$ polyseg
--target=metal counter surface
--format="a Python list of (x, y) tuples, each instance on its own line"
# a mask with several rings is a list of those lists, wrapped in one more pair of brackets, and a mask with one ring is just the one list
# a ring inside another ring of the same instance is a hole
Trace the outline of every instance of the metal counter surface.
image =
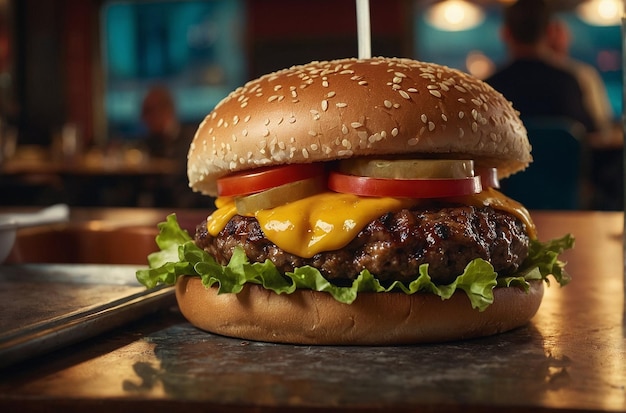
[(626, 411), (626, 342), (625, 335), (622, 236), (623, 214), (606, 212), (536, 212), (534, 216), (541, 240), (572, 232), (577, 240), (575, 248), (564, 255), (573, 282), (563, 289), (553, 282), (547, 290), (541, 308), (529, 325), (501, 335), (461, 342), (427, 345), (375, 347), (300, 346), (254, 342), (223, 337), (199, 331), (186, 322), (174, 307), (89, 340), (0, 371), (0, 411), (39, 411), (52, 410), (106, 412), (118, 410), (151, 411), (218, 411), (241, 412), (279, 411), (490, 411)]

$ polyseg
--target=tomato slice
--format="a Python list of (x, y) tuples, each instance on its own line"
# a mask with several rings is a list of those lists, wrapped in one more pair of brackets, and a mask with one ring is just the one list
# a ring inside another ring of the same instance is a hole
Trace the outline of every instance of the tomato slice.
[(497, 170), (497, 168), (491, 167), (480, 167), (476, 169), (476, 174), (480, 176), (481, 182), (483, 188), (490, 188), (488, 187), (496, 188), (500, 188), (499, 180)]
[(325, 191), (326, 187), (325, 177), (322, 174), (311, 178), (292, 182), (282, 185), (274, 187), (265, 191), (245, 196), (235, 198), (235, 203), (238, 215), (253, 215), (260, 210), (269, 209), (295, 201)]
[(241, 196), (259, 192), (292, 182), (310, 178), (314, 176), (323, 174), (324, 170), (323, 164), (319, 163), (313, 163), (309, 164), (295, 164), (257, 168), (249, 171), (244, 171), (228, 175), (217, 180), (217, 186), (218, 196)]
[(480, 193), (482, 189), (481, 181), (479, 176), (454, 179), (396, 179), (376, 178), (344, 174), (332, 171), (329, 176), (328, 185), (331, 190), (343, 193), (350, 193), (362, 196), (417, 198), (435, 198), (459, 196)]

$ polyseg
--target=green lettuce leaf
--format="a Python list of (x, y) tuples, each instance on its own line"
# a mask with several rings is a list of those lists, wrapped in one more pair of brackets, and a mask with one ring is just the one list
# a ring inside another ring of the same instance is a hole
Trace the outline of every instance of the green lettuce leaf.
[(290, 294), (299, 288), (325, 292), (333, 296), (337, 301), (348, 304), (352, 303), (360, 292), (432, 293), (444, 300), (450, 298), (459, 289), (469, 297), (473, 308), (483, 311), (493, 302), (493, 290), (496, 286), (501, 287), (517, 286), (529, 290), (529, 280), (547, 280), (550, 275), (562, 286), (571, 280), (564, 268), (565, 264), (558, 260), (558, 255), (565, 250), (573, 247), (575, 241), (571, 235), (544, 243), (531, 239), (529, 255), (515, 276), (498, 277), (491, 264), (482, 259), (475, 259), (468, 264), (463, 272), (452, 283), (445, 285), (436, 285), (429, 276), (427, 264), (421, 265), (415, 279), (407, 284), (397, 281), (388, 286), (383, 286), (377, 278), (367, 270), (363, 270), (349, 286), (337, 286), (331, 283), (315, 268), (308, 266), (301, 267), (290, 273), (281, 274), (271, 261), (250, 263), (242, 248), (235, 248), (230, 262), (225, 266), (221, 265), (208, 253), (196, 246), (189, 234), (179, 226), (175, 214), (170, 214), (166, 220), (158, 225), (160, 231), (155, 240), (160, 250), (148, 256), (149, 268), (137, 271), (137, 280), (150, 289), (160, 284), (173, 285), (180, 275), (199, 276), (206, 287), (217, 285), (219, 294), (240, 292), (246, 283), (258, 284), (278, 294)]

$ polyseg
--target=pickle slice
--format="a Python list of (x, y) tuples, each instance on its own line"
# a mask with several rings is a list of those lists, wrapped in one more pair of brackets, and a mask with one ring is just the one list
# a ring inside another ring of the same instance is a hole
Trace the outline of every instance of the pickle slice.
[(273, 208), (282, 205), (322, 192), (326, 189), (326, 182), (324, 174), (315, 177), (292, 182), (269, 189), (265, 191), (246, 196), (238, 197), (235, 198), (235, 206), (239, 215), (254, 215), (256, 211)]
[(339, 171), (346, 174), (379, 178), (394, 179), (457, 179), (474, 177), (474, 164), (472, 160), (427, 159), (400, 159), (396, 160), (380, 159), (357, 158), (342, 160), (339, 165)]

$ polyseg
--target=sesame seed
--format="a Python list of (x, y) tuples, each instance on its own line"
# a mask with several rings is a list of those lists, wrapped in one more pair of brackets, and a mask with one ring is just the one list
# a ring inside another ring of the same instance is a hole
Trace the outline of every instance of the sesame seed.
[(413, 146), (418, 144), (419, 140), (416, 138), (412, 138), (408, 140), (407, 143), (409, 146)]
[(393, 78), (392, 82), (396, 84), (398, 84), (402, 82), (402, 78), (396, 76), (396, 77)]
[(429, 132), (430, 130), (431, 132), (435, 129), (435, 125), (434, 122), (429, 122), (428, 125)]
[(309, 131), (308, 132), (309, 135), (315, 137), (313, 136), (317, 136), (317, 132), (311, 130)]
[(393, 128), (391, 131), (392, 136), (394, 136), (394, 137), (398, 135), (399, 131), (397, 128)]
[(239, 118), (236, 114), (233, 118), (233, 125), (237, 125), (239, 121)]
[(393, 106), (391, 101), (387, 100), (384, 101), (384, 106), (388, 108), (392, 108), (392, 106)]
[(328, 101), (326, 100), (322, 100), (321, 107), (323, 111), (327, 111), (328, 107)]
[(270, 131), (266, 128), (263, 132), (263, 136), (266, 137), (270, 135)]
[(411, 99), (409, 94), (403, 90), (399, 90), (399, 94), (405, 99), (409, 100)]
[(243, 129), (242, 131), (242, 135), (245, 137), (248, 136), (248, 131), (247, 129)]
[(359, 85), (363, 86), (368, 84), (367, 81), (359, 81), (358, 84)]
[(463, 111), (460, 111), (458, 114), (459, 119), (463, 119), (465, 115)]
[(222, 120), (224, 119), (220, 118), (217, 123), (217, 127), (221, 127), (222, 126), (224, 121)]
[(240, 106), (241, 108), (245, 108), (248, 104), (247, 102), (243, 102)]
[(478, 124), (476, 122), (472, 122), (472, 123), (471, 127), (473, 132), (477, 132), (478, 128)]
[(264, 122), (264, 125), (267, 126), (270, 124), (270, 119), (268, 118), (266, 118)]
[(318, 145), (314, 143), (310, 145), (310, 149), (313, 151), (317, 151), (318, 149)]
[(415, 88), (411, 87), (412, 88), (408, 88), (407, 91), (411, 93), (416, 93), (419, 91)]
[(342, 132), (344, 135), (349, 133), (347, 126), (344, 124), (342, 124)]
[(303, 147), (302, 152), (303, 157), (308, 159), (309, 155), (308, 151), (305, 147), (304, 149)]
[(281, 85), (277, 85), (275, 86), (274, 87), (274, 91), (277, 91), (281, 89), (282, 87)]
[(327, 98), (331, 98), (335, 96), (337, 94), (333, 91), (332, 91), (327, 94)]
[(464, 133), (464, 129), (460, 128), (459, 129), (459, 138), (462, 138), (463, 137), (465, 132)]
[(364, 125), (358, 122), (352, 122), (350, 125), (354, 128), (356, 129), (361, 127)]
[(434, 90), (429, 90), (429, 93), (434, 96), (440, 98), (441, 98), (442, 95), (441, 94), (438, 90), (436, 90), (432, 89)]
[(279, 96), (277, 95), (273, 95), (269, 97), (267, 101), (270, 102), (272, 102), (278, 99)]
[(426, 115), (424, 114), (422, 114), (420, 118), (423, 123), (427, 123), (428, 121), (428, 119)]
[(324, 87), (328, 87), (329, 85), (328, 81), (324, 80), (322, 83), (323, 88)]
[(250, 118), (250, 115), (248, 115), (244, 118), (244, 122), (246, 123), (249, 122)]
[(347, 103), (339, 102), (340, 103), (336, 103), (336, 107), (340, 108), (344, 108), (348, 106)]

